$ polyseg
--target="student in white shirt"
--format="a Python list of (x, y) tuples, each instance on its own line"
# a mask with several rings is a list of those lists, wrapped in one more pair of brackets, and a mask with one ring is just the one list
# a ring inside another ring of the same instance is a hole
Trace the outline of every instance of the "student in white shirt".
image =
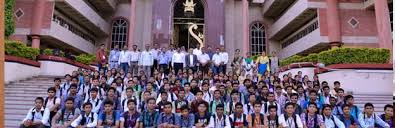
[(344, 123), (339, 120), (336, 116), (332, 115), (332, 106), (331, 106), (327, 104), (326, 103), (323, 107), (323, 111), (322, 109), (323, 115), (323, 120), (326, 128), (345, 128), (345, 127)]
[(303, 125), (300, 116), (296, 114), (294, 114), (295, 106), (293, 103), (289, 102), (285, 104), (285, 107), (286, 113), (280, 115), (279, 118), (279, 123), (282, 127), (293, 128), (303, 128)]
[(229, 56), (227, 52), (225, 51), (225, 47), (223, 46), (221, 46), (221, 52), (219, 53), (221, 60), (220, 68), (221, 72), (224, 72), (222, 73), (226, 74), (226, 70), (229, 58)]
[(50, 111), (49, 118), (49, 120), (52, 120), (53, 116), (55, 116), (55, 115), (60, 107), (60, 102), (61, 102), (60, 98), (55, 96), (56, 90), (54, 87), (50, 87), (49, 89), (48, 87), (47, 94), (48, 92), (48, 96), (49, 97), (45, 98), (43, 106), (46, 110)]
[(193, 54), (197, 56), (200, 56), (202, 53), (202, 51), (200, 47), (200, 44), (196, 44), (196, 48), (194, 49), (193, 50)]
[(92, 107), (92, 112), (97, 113), (99, 112), (102, 102), (99, 98), (98, 96), (97, 98), (98, 89), (96, 88), (92, 88), (90, 91), (90, 95), (91, 95), (90, 97), (85, 99), (84, 103), (88, 103), (88, 102), (92, 104), (91, 109)]
[(97, 126), (97, 123), (98, 117), (97, 113), (91, 111), (92, 109), (92, 104), (89, 102), (85, 103), (83, 105), (84, 112), (81, 113), (71, 124), (72, 127), (78, 127), (76, 126), (82, 127), (93, 128)]
[(382, 127), (386, 128), (390, 128), (389, 124), (388, 124), (385, 122), (378, 116), (374, 113), (374, 107), (372, 103), (366, 103), (364, 106), (364, 112), (363, 112), (358, 116), (358, 120), (361, 128), (370, 128), (375, 127), (375, 124), (380, 125)]
[(151, 75), (151, 68), (153, 65), (154, 61), (154, 57), (153, 53), (150, 52), (152, 51), (148, 51), (149, 49), (149, 45), (146, 45), (145, 48), (145, 50), (141, 52), (138, 64), (142, 69), (145, 73), (145, 75), (150, 77)]
[(219, 74), (217, 73), (222, 72), (221, 69), (222, 60), (220, 55), (219, 52), (219, 48), (217, 48), (215, 53), (212, 58), (212, 63), (213, 61), (212, 67), (212, 71), (213, 69), (214, 74)]
[(130, 62), (130, 53), (127, 51), (128, 49), (126, 45), (122, 48), (124, 49), (120, 52), (119, 60), (118, 61), (119, 66), (120, 64), (121, 69), (122, 69), (126, 72), (130, 71), (129, 70)]
[(131, 52), (130, 50), (130, 70), (133, 76), (137, 75), (138, 73), (138, 63), (140, 55), (140, 53), (141, 52), (137, 51), (137, 45), (133, 45), (133, 48)]
[(173, 54), (172, 59), (172, 64), (171, 64), (174, 69), (176, 74), (178, 74), (179, 70), (182, 70), (184, 68), (185, 64), (185, 57), (183, 53), (181, 53), (179, 48), (177, 48), (176, 52)]
[(41, 97), (37, 97), (35, 100), (35, 107), (31, 108), (28, 112), (25, 118), (26, 119), (23, 119), (22, 123), (20, 126), (21, 128), (30, 127), (40, 127), (49, 126), (49, 121), (48, 123), (49, 117), (49, 110), (44, 108), (43, 105), (44, 99)]
[(216, 106), (216, 113), (210, 117), (210, 119), (208, 127), (211, 128), (231, 128), (231, 124), (228, 116), (224, 114), (224, 105), (222, 104), (220, 104)]

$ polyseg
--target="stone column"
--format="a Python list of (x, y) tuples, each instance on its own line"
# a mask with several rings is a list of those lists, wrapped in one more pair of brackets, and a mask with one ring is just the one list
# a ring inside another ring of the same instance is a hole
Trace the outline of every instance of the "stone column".
[(386, 0), (375, 0), (375, 7), (376, 23), (378, 31), (379, 41), (379, 47), (381, 48), (385, 48), (392, 49), (392, 45), (391, 30), (390, 20), (389, 15), (388, 4)]
[(242, 0), (242, 23), (243, 27), (242, 25), (243, 31), (242, 29), (243, 39), (243, 51), (242, 49), (243, 56), (246, 55), (247, 52), (249, 52), (249, 27), (248, 18), (249, 14), (248, 11), (248, 7), (249, 5), (248, 0)]
[(327, 4), (327, 17), (328, 33), (328, 37), (331, 47), (337, 47), (341, 46), (341, 35), (340, 22), (339, 15), (338, 0), (326, 0)]
[(32, 47), (35, 48), (39, 48), (40, 46), (40, 40), (41, 28), (43, 16), (44, 15), (45, 5), (46, 1), (44, 0), (35, 0), (34, 11), (32, 19), (32, 26), (31, 30), (32, 42)]
[(128, 49), (131, 49), (134, 42), (134, 33), (135, 27), (136, 11), (136, 2), (137, 4), (136, 0), (131, 0), (131, 16), (129, 20), (129, 31), (128, 35), (129, 33), (128, 44)]

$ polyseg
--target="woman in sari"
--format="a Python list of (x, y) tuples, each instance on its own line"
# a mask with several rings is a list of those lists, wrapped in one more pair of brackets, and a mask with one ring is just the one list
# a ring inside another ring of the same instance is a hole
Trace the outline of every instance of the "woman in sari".
[(264, 50), (261, 55), (261, 56), (258, 57), (256, 61), (256, 65), (258, 66), (258, 72), (260, 75), (264, 75), (266, 71), (270, 71), (269, 64), (268, 66), (269, 62), (269, 58), (270, 57), (266, 56), (266, 54)]

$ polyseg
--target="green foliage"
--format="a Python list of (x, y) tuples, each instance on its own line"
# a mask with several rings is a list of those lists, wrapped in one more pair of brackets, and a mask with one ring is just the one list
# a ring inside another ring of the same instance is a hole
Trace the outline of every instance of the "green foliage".
[(50, 49), (48, 48), (43, 51), (43, 55), (53, 55), (53, 49)]
[(89, 65), (90, 63), (95, 61), (96, 58), (95, 55), (85, 54), (81, 54), (77, 56), (76, 57), (76, 61), (81, 63)]
[(15, 3), (15, 0), (5, 0), (5, 37), (9, 37), (11, 35), (15, 32), (15, 25), (13, 15), (13, 7)]
[(261, 55), (253, 55), (255, 56), (251, 56), (251, 57), (254, 61)]
[(317, 54), (314, 53), (307, 56), (300, 56), (296, 55), (285, 59), (281, 61), (280, 60), (280, 65), (283, 66), (288, 65), (292, 63), (303, 62), (320, 62), (326, 64), (324, 65), (339, 64), (361, 63), (386, 63), (389, 61), (390, 53), (389, 49), (375, 48), (335, 48), (325, 51), (323, 51)]
[(5, 53), (6, 55), (10, 55), (20, 57), (29, 59), (33, 60), (37, 59), (35, 58), (40, 54), (39, 49), (30, 47), (25, 44), (22, 42), (10, 40), (5, 40)]

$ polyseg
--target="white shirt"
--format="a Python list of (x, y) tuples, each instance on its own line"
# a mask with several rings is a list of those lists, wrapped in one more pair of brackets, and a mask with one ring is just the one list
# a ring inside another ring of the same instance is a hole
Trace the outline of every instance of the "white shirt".
[(222, 62), (225, 64), (229, 63), (228, 62), (229, 57), (227, 52), (220, 52), (219, 54), (221, 59), (221, 63)]
[(131, 51), (129, 52), (130, 54), (130, 61), (135, 62), (137, 62), (138, 61), (140, 56), (140, 52), (136, 51)]
[(154, 57), (152, 53), (148, 51), (144, 51), (142, 52), (141, 52), (138, 65), (143, 66), (151, 66), (153, 65)]
[(214, 64), (219, 65), (222, 61), (220, 54), (214, 54), (212, 58), (212, 60)]
[(334, 128), (335, 126), (335, 122), (336, 124), (336, 126), (339, 128), (345, 128), (345, 126), (343, 122), (339, 120), (336, 116), (331, 116), (333, 117), (333, 121), (331, 117), (329, 118), (328, 119), (325, 115), (323, 118), (325, 118), (325, 123), (324, 121), (326, 128)]
[[(168, 94), (167, 101), (169, 102), (173, 102), (172, 100), (172, 96), (173, 94), (173, 99), (174, 101), (178, 99), (177, 96), (173, 93), (166, 93)], [(161, 98), (161, 94), (159, 94), (157, 100), (156, 99), (156, 104), (158, 104), (162, 99)]]
[[(92, 105), (92, 112), (97, 113), (98, 113), (99, 110), (101, 106), (102, 102), (97, 96), (96, 99), (88, 98), (90, 99), (87, 98), (84, 103), (90, 102)], [(96, 105), (97, 102), (97, 107)]]
[(195, 57), (193, 55), (189, 55), (189, 60), (190, 62), (189, 63), (194, 66), (193, 63), (194, 65), (193, 61), (193, 57)]
[(193, 54), (198, 56), (202, 54), (202, 51), (200, 49), (196, 48), (194, 49), (193, 50)]
[[(39, 112), (36, 111), (35, 107), (34, 107), (32, 108), (31, 108), (28, 112), (26, 116), (23, 120), (22, 123), (27, 120), (31, 120), (33, 117), (34, 115), (34, 118), (33, 122), (41, 121), (45, 126), (49, 126), (49, 121), (48, 123), (50, 113), (49, 109), (44, 109), (43, 106)], [(35, 112), (33, 116), (32, 113), (34, 110)], [(44, 114), (41, 113), (41, 111), (44, 111)]]
[(203, 92), (203, 100), (207, 101), (205, 102), (210, 102), (213, 98), (213, 96), (208, 92)]
[[(231, 128), (231, 126), (229, 118), (227, 115), (223, 115), (220, 120), (217, 115), (216, 113), (214, 116), (211, 116), (210, 119), (208, 127), (211, 128)], [(214, 121), (214, 117), (215, 115), (215, 120)]]
[(253, 104), (249, 103), (247, 105), (246, 103), (243, 107), (243, 108), (244, 113), (242, 113), (248, 115), (254, 113), (254, 109)]
[(130, 56), (128, 55), (130, 55), (128, 51), (123, 50), (123, 51), (120, 52), (119, 61), (118, 59), (118, 64), (123, 63), (128, 63), (129, 66), (130, 64)]
[(153, 54), (153, 58), (156, 60), (158, 56), (159, 51), (158, 53), (159, 50), (156, 49), (152, 49), (149, 51)]
[(210, 59), (208, 54), (205, 53), (198, 56), (198, 58), (199, 62), (202, 63), (207, 63)]
[[(82, 121), (82, 116), (86, 116), (85, 117), (87, 121), (85, 122), (88, 122), (84, 124), (88, 125), (86, 126), (90, 128), (98, 126), (97, 125), (98, 115), (95, 113), (94, 112), (92, 116), (92, 114), (91, 112), (88, 116), (80, 114), (71, 124), (72, 127), (78, 127), (76, 126), (80, 125), (81, 119)], [(91, 118), (93, 115), (93, 121), (91, 121)]]
[(185, 66), (185, 64), (184, 60), (185, 62), (184, 54), (177, 52), (175, 52), (172, 57), (172, 66), (174, 66), (174, 63), (183, 63)]
[[(279, 125), (281, 125), (285, 127), (291, 128), (295, 128), (294, 126), (295, 126), (294, 123), (298, 124), (297, 125), (297, 128), (303, 128), (303, 125), (299, 115), (296, 114), (295, 117), (296, 115), (296, 122), (293, 121), (295, 120), (291, 117), (289, 117), (286, 121), (285, 118), (284, 114), (281, 114), (279, 117)], [(289, 124), (293, 125), (293, 126), (288, 126)]]
[[(54, 99), (54, 97), (51, 99), (48, 98), (47, 104), (46, 105), (46, 109), (50, 110), (56, 103), (57, 104), (61, 105), (60, 104), (60, 98), (58, 97), (55, 98), (57, 99)], [(55, 104), (52, 103), (54, 103), (53, 101), (55, 100), (55, 103)]]

